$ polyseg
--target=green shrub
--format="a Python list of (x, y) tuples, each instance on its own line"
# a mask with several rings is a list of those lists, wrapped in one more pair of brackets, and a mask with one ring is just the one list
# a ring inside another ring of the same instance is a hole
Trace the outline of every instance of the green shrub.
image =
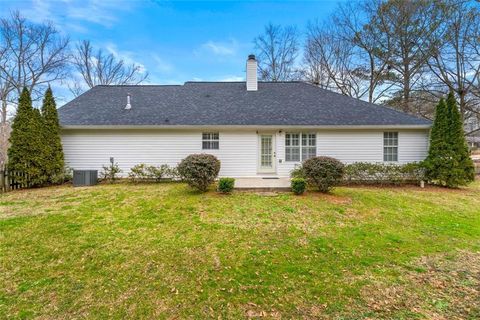
[(50, 182), (53, 184), (61, 184), (72, 181), (73, 179), (73, 169), (67, 166), (64, 166), (63, 171), (55, 174), (50, 177)]
[(399, 164), (387, 163), (379, 163), (357, 162), (345, 166), (344, 181), (348, 184), (394, 184), (417, 183), (425, 179), (425, 171), (420, 163)]
[(212, 184), (217, 177), (220, 169), (220, 161), (215, 156), (207, 154), (192, 154), (182, 160), (177, 169), (181, 179), (188, 183), (192, 187), (197, 189), (202, 192), (205, 192), (208, 188), (210, 184)]
[(114, 183), (117, 178), (118, 178), (117, 175), (122, 172), (117, 163), (111, 163), (110, 165), (106, 166), (102, 166), (102, 170), (101, 175), (102, 176), (104, 180), (108, 181), (110, 183)]
[(306, 179), (309, 185), (316, 187), (319, 191), (323, 192), (327, 192), (331, 190), (334, 186), (338, 185), (341, 181), (344, 173), (344, 166), (339, 160), (329, 157), (320, 156), (311, 158), (304, 161), (302, 166), (305, 174)]
[(303, 178), (292, 178), (291, 181), (291, 188), (292, 192), (298, 195), (302, 194), (305, 192), (307, 183), (306, 184), (306, 180)]
[(235, 180), (234, 178), (230, 178), (224, 177), (225, 178), (220, 178), (218, 184), (218, 191), (222, 193), (228, 193), (232, 192), (234, 188)]
[(165, 164), (159, 166), (147, 165), (142, 163), (134, 166), (130, 170), (129, 177), (132, 182), (147, 181), (153, 181), (158, 182), (166, 178), (174, 179), (178, 175), (176, 169), (168, 166), (169, 165)]
[(296, 166), (290, 173), (290, 177), (293, 178), (301, 178), (305, 179), (305, 173), (302, 166)]
[(164, 165), (156, 166), (148, 166), (146, 170), (150, 179), (152, 179), (157, 182), (162, 181), (160, 180), (168, 178), (171, 179), (175, 179), (178, 175), (177, 169), (173, 167), (168, 166), (167, 164), (162, 164)]
[(132, 182), (138, 182), (144, 180), (148, 180), (150, 177), (148, 172), (147, 171), (148, 166), (147, 165), (142, 163), (143, 164), (138, 164), (133, 167), (130, 169), (129, 178), (130, 178)]

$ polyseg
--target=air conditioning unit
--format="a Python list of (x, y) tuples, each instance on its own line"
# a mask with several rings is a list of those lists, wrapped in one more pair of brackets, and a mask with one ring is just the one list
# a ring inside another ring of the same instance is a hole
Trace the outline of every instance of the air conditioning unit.
[(76, 186), (89, 186), (96, 185), (98, 180), (98, 171), (96, 170), (74, 170), (73, 173), (73, 185)]

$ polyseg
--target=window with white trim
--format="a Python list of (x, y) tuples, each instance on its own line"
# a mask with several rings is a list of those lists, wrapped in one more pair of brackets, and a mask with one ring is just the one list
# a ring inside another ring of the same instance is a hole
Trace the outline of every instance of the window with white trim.
[(203, 133), (202, 134), (202, 149), (205, 150), (219, 149), (219, 133), (217, 132), (205, 132)]
[(398, 161), (398, 132), (384, 132), (384, 143), (383, 141), (384, 149), (384, 161), (387, 162), (394, 162)]
[(309, 158), (316, 156), (316, 133), (285, 133), (285, 161), (294, 162), (303, 161)]

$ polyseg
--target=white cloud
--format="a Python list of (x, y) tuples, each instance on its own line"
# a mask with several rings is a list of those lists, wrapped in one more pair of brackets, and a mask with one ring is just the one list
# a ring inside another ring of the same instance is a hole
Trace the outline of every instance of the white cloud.
[(23, 4), (19, 9), (23, 15), (30, 20), (38, 23), (47, 20), (51, 21), (63, 28), (68, 27), (78, 32), (85, 32), (88, 30), (81, 24), (87, 22), (97, 24), (106, 27), (112, 27), (118, 20), (118, 13), (132, 10), (132, 6), (135, 5), (135, 1), (125, 1), (120, 4), (118, 2), (106, 0), (62, 0), (58, 1), (40, 0), (32, 0)]
[(139, 74), (143, 74), (148, 71), (147, 70), (144, 64), (138, 61), (134, 58), (134, 53), (129, 51), (123, 51), (119, 50), (115, 44), (111, 43), (107, 43), (107, 44), (103, 46), (107, 51), (109, 53), (110, 53), (116, 58), (120, 60), (123, 60), (126, 65), (130, 65), (134, 64), (139, 67)]
[(226, 42), (215, 42), (211, 40), (210, 40), (201, 45), (201, 47), (202, 51), (206, 51), (220, 56), (226, 56), (235, 55), (237, 51), (239, 46), (236, 40), (232, 39), (230, 41)]
[(155, 64), (155, 69), (163, 73), (169, 73), (173, 71), (174, 69), (173, 65), (166, 61), (161, 57), (157, 54), (152, 54), (152, 58)]

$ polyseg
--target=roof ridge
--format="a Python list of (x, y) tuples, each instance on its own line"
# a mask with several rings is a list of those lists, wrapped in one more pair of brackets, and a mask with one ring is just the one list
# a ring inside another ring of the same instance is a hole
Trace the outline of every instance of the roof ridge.
[[(247, 81), (186, 81), (185, 84), (190, 83), (224, 83), (228, 84), (233, 83), (244, 83)], [(290, 81), (258, 81), (258, 83), (305, 83), (304, 81), (298, 80), (294, 80)]]

